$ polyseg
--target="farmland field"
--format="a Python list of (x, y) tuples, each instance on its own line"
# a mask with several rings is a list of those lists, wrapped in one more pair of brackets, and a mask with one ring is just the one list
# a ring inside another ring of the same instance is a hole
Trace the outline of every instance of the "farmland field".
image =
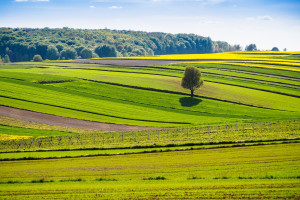
[(222, 198), (251, 199), (263, 198), (280, 199), (296, 199), (300, 197), (299, 189), (300, 185), (299, 180), (299, 144), (277, 144), (274, 145), (220, 149), (194, 150), (178, 152), (166, 152), (146, 154), (106, 156), (83, 158), (77, 158), (31, 161), (8, 161), (2, 162), (0, 175), (2, 182), (0, 196), (4, 198), (14, 195), (14, 199), (31, 199), (42, 198), (51, 199), (55, 197), (59, 199), (70, 198), (76, 199), (80, 198), (93, 199), (101, 198), (108, 199), (149, 199), (184, 198), (188, 199), (203, 198), (211, 198), (215, 199)]
[[(166, 55), (151, 57), (139, 57), (80, 60), (13, 63), (0, 66), (0, 199), (100, 199), (193, 199), (197, 198), (212, 199), (300, 199), (299, 165), (300, 159), (300, 122), (300, 63), (299, 52), (276, 53), (272, 52), (234, 53), (190, 55)], [(201, 70), (204, 84), (191, 99), (188, 90), (181, 88), (180, 83), (185, 67), (190, 65), (195, 66)]]

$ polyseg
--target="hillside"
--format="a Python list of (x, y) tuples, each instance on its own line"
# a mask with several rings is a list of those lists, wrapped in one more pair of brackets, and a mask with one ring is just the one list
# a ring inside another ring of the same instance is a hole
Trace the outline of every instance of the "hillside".
[(98, 52), (98, 55), (95, 51), (96, 48), (106, 45), (112, 48), (114, 52), (113, 56), (141, 56), (150, 55), (173, 54), (193, 54), (219, 52), (232, 51), (239, 50), (239, 46), (230, 46), (227, 42), (213, 41), (209, 38), (193, 34), (184, 34), (152, 33), (136, 31), (121, 31), (105, 29), (101, 30), (73, 29), (69, 28), (57, 29), (44, 28), (42, 29), (20, 28), (0, 28), (0, 56), (3, 60), (8, 61), (8, 57), (11, 62), (28, 61), (32, 60), (33, 56), (38, 53), (44, 59), (54, 60), (59, 59), (67, 59), (101, 57), (105, 56)]
[[(102, 58), (54, 61), (9, 63), (0, 65), (0, 194), (2, 198), (29, 199), (45, 198), (52, 199), (197, 199), (299, 199), (299, 158), (300, 78), (299, 69), (300, 65), (299, 52), (234, 52), (236, 53), (169, 55), (145, 57)], [(180, 86), (181, 79), (186, 66), (195, 65), (202, 73), (204, 84), (195, 94), (194, 98), (190, 98), (189, 91)]]
[[(284, 59), (290, 56), (297, 56), (296, 53), (275, 54), (263, 52), (263, 54), (256, 53), (250, 54), (234, 53), (168, 56), (154, 57), (147, 57), (143, 59), (175, 59), (169, 61), (178, 63), (163, 65), (148, 65), (144, 63), (137, 65), (142, 57), (132, 58), (133, 65), (121, 65), (129, 60), (116, 60), (98, 59), (67, 62), (28, 62), (1, 66), (1, 91), (0, 104), (7, 106), (54, 115), (98, 122), (140, 126), (161, 127), (192, 126), (208, 124), (227, 123), (254, 121), (298, 119), (300, 115), (299, 105), (300, 101), (299, 84), (299, 61)], [(203, 75), (204, 85), (201, 89), (196, 91), (196, 98), (190, 98), (188, 90), (181, 88), (180, 83), (183, 72), (187, 65), (193, 65), (199, 68)], [(106, 65), (100, 62), (118, 61), (119, 65)], [(220, 61), (204, 61), (213, 57)], [(180, 63), (179, 59), (184, 59), (186, 63)], [(92, 61), (97, 64), (87, 64)]]

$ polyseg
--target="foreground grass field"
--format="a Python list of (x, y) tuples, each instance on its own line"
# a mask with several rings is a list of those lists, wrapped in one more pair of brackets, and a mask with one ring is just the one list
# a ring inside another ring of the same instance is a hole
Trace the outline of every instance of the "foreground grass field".
[(218, 198), (237, 199), (296, 199), (300, 197), (299, 169), (300, 163), (300, 144), (279, 144), (273, 145), (219, 149), (193, 150), (178, 152), (173, 152), (97, 157), (28, 161), (9, 161), (1, 162), (0, 181), (0, 198), (29, 199), (66, 199), (76, 199), (80, 198), (91, 199), (101, 198), (106, 199), (173, 199)]

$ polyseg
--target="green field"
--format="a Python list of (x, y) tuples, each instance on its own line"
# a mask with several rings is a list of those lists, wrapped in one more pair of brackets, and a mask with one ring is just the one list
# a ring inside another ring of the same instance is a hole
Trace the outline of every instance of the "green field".
[[(160, 66), (105, 66), (94, 64), (66, 63), (21, 63), (1, 66), (0, 74), (1, 88), (0, 104), (13, 107), (56, 115), (101, 122), (134, 125), (161, 127), (170, 127), (186, 125), (197, 125), (223, 123), (232, 123), (238, 121), (258, 121), (262, 120), (295, 119), (299, 118), (299, 99), (300, 95), (299, 72), (294, 70), (299, 68), (299, 64), (295, 63), (286, 69), (273, 69), (266, 58), (266, 64), (260, 60), (260, 67), (254, 66), (253, 61), (245, 61), (240, 65), (235, 65), (233, 61), (224, 61), (207, 63), (179, 64)], [(189, 98), (188, 91), (179, 86), (184, 69), (188, 65), (196, 65), (203, 73), (204, 87), (197, 91), (194, 99)], [(287, 65), (291, 60), (286, 60)]]
[(77, 158), (31, 161), (5, 161), (1, 163), (1, 171), (0, 198), (11, 197), (15, 199), (38, 199), (42, 198), (51, 199), (55, 198), (62, 199), (66, 198), (71, 199), (83, 198), (88, 199), (148, 199), (185, 198), (189, 199), (202, 198), (213, 198), (255, 199), (259, 198), (268, 199), (296, 199), (300, 197), (299, 188), (299, 164), (300, 159), (299, 154), (300, 148), (299, 144), (277, 144), (272, 145), (249, 147), (240, 147), (220, 149), (195, 150), (176, 152), (166, 152), (146, 154), (108, 156), (102, 157)]
[[(29, 62), (0, 65), (0, 105), (59, 116), (98, 122), (126, 125), (154, 127), (150, 130), (123, 131), (84, 129), (54, 125), (0, 116), (0, 199), (202, 199), (300, 199), (300, 193), (300, 128), (299, 124), (300, 112), (300, 60), (297, 52), (280, 53), (268, 52), (240, 53), (188, 55), (175, 55), (129, 58), (125, 59), (150, 59), (177, 60), (176, 63), (165, 65), (122, 66), (66, 62)], [(194, 99), (189, 96), (189, 91), (181, 88), (180, 83), (185, 67), (190, 65), (198, 67), (202, 73), (204, 83), (203, 87), (196, 91)], [(182, 60), (189, 60), (189, 63), (178, 63)], [(207, 60), (200, 63), (199, 59)]]

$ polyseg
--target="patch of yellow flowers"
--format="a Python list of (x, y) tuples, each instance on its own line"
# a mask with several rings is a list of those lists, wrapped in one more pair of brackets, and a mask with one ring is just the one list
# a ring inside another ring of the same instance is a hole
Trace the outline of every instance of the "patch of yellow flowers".
[(16, 140), (25, 139), (31, 138), (31, 136), (22, 136), (12, 135), (4, 134), (0, 134), (0, 141), (12, 140)]

